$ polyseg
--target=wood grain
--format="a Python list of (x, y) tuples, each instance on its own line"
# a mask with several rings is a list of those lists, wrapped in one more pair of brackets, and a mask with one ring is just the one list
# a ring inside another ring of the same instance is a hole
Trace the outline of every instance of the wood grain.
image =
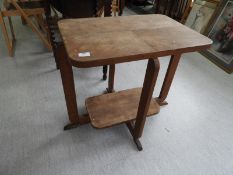
[[(208, 38), (196, 32), (166, 16), (157, 14), (155, 15), (138, 15), (109, 18), (105, 18), (97, 19), (93, 18), (79, 19), (67, 19), (59, 21), (59, 27), (64, 41), (68, 56), (74, 66), (81, 67), (89, 67), (127, 62), (163, 56), (171, 55), (175, 52), (185, 53), (186, 52), (191, 52), (206, 49), (211, 45), (212, 41)], [(92, 56), (86, 57), (79, 57), (77, 53), (89, 51)]]
[[(92, 126), (96, 128), (104, 128), (136, 119), (137, 112), (141, 93), (142, 88), (133, 88), (135, 89), (126, 90), (108, 94), (101, 95), (93, 97), (86, 99), (86, 106), (91, 122)], [(160, 107), (154, 99), (152, 99), (150, 105), (147, 115), (150, 116), (158, 113), (160, 109)]]

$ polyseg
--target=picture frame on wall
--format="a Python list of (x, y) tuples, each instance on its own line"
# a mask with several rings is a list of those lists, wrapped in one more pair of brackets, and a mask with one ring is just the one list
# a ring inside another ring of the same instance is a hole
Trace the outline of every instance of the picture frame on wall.
[(222, 0), (212, 17), (204, 33), (204, 34), (214, 41), (211, 47), (211, 48), (206, 51), (200, 52), (205, 56), (211, 61), (224, 70), (228, 73), (232, 73), (233, 71), (233, 0)]
[(220, 0), (195, 0), (193, 3), (192, 8), (189, 14), (185, 23), (185, 25), (200, 33), (204, 33), (205, 30), (211, 18), (215, 11)]

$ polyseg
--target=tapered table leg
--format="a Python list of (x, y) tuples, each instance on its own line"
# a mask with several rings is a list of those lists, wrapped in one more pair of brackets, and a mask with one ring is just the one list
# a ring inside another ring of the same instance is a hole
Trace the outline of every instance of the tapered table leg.
[(156, 59), (149, 59), (148, 63), (145, 77), (142, 90), (138, 108), (137, 115), (134, 128), (133, 133), (134, 140), (139, 150), (142, 150), (142, 147), (139, 140), (140, 136), (141, 137), (145, 123), (146, 117), (150, 104), (154, 89), (158, 75), (160, 67), (159, 61), (156, 57)]
[[(66, 103), (68, 113), (70, 124), (69, 124), (63, 128), (66, 129), (64, 130), (72, 128), (78, 125), (79, 123), (79, 118), (77, 105), (75, 89), (74, 80), (73, 75), (72, 66), (69, 61), (67, 57), (65, 52), (60, 52), (62, 53), (59, 55), (60, 71), (63, 87)], [(63, 53), (63, 55), (61, 54)]]
[(107, 78), (108, 65), (104, 65), (106, 66), (103, 66), (103, 80), (106, 80)]
[(169, 104), (164, 100), (166, 99), (170, 89), (175, 73), (179, 62), (181, 57), (181, 54), (178, 54), (176, 55), (171, 56), (171, 57), (167, 71), (165, 77), (160, 93), (159, 97), (156, 98), (156, 99), (160, 106)]
[(114, 65), (110, 65), (109, 68), (109, 76), (108, 85), (107, 92), (110, 93), (114, 92), (114, 84), (115, 70), (115, 63)]

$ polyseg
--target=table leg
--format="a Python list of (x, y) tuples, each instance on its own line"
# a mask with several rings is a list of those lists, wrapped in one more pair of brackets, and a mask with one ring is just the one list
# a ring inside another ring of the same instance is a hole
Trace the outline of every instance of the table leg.
[(8, 51), (10, 57), (13, 57), (13, 43), (9, 37), (7, 30), (7, 29), (3, 16), (2, 12), (0, 10), (0, 26), (2, 29), (3, 35), (5, 39), (6, 44)]
[(175, 55), (171, 56), (171, 57), (167, 71), (165, 77), (160, 93), (159, 97), (156, 98), (156, 99), (160, 106), (167, 105), (168, 103), (164, 100), (166, 99), (168, 94), (174, 77), (179, 61), (181, 57), (181, 54), (179, 54)]
[(109, 68), (109, 76), (108, 85), (107, 92), (110, 93), (114, 92), (114, 84), (115, 70), (115, 63), (114, 65), (110, 65)]
[(105, 0), (104, 13), (104, 17), (113, 16), (111, 15), (112, 13), (111, 9), (112, 1), (112, 0)]
[[(142, 134), (146, 119), (146, 117), (150, 104), (154, 89), (158, 75), (160, 67), (159, 61), (156, 57), (156, 59), (149, 59), (146, 72), (142, 90), (136, 119), (135, 124), (135, 126), (133, 130), (133, 137), (136, 144), (140, 152), (142, 149), (142, 147), (140, 142), (139, 139), (142, 135)], [(129, 128), (130, 130), (130, 123), (127, 124)]]
[(108, 65), (104, 65), (106, 66), (103, 66), (103, 80), (106, 80), (107, 78)]
[(125, 7), (125, 0), (120, 0), (120, 7), (119, 12), (119, 16), (122, 16), (124, 7)]
[(8, 17), (9, 24), (12, 38), (13, 42), (16, 40), (16, 39), (13, 26), (12, 22), (11, 17)]
[(69, 129), (76, 127), (79, 123), (79, 118), (77, 105), (75, 89), (74, 80), (73, 75), (72, 66), (68, 60), (65, 52), (59, 52), (62, 54), (59, 54), (59, 61), (60, 71), (63, 87), (66, 103), (68, 113), (70, 124), (69, 124), (63, 128), (66, 129), (64, 130)]

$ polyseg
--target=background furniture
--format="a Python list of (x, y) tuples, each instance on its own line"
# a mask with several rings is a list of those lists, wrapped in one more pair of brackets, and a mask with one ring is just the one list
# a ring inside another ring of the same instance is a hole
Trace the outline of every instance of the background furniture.
[(186, 19), (190, 10), (191, 10), (192, 0), (156, 0), (154, 1), (155, 7), (155, 13), (164, 14), (178, 21), (184, 20), (185, 17)]
[[(103, 0), (69, 0), (70, 1), (62, 0), (49, 0), (51, 1), (47, 1), (47, 4), (46, 17), (48, 25), (50, 37), (52, 42), (52, 46), (57, 68), (59, 68), (59, 61), (61, 56), (66, 56), (63, 42), (61, 39), (57, 24), (58, 21), (65, 18), (72, 18), (97, 17), (101, 17), (104, 11), (105, 1)], [(106, 80), (107, 78), (107, 68), (106, 64), (103, 68), (103, 79)], [(50, 10), (51, 8), (56, 10), (62, 14), (62, 16), (57, 15), (56, 11), (54, 11), (54, 16), (51, 15), (51, 11)]]
[(168, 16), (180, 22), (184, 22), (188, 15), (191, 9), (192, 5), (192, 0), (126, 0), (126, 4), (128, 4), (128, 7), (133, 10), (137, 13), (144, 14), (154, 14), (152, 13), (159, 14), (163, 14)]
[[(39, 37), (45, 45), (50, 51), (51, 47), (51, 46), (49, 41), (47, 37), (47, 29), (45, 25), (45, 23), (43, 19), (44, 9), (44, 1), (42, 0), (31, 0), (33, 1), (25, 0), (20, 0), (22, 1), (14, 0), (4, 0), (3, 3), (3, 7), (0, 11), (0, 22), (2, 30), (6, 43), (9, 55), (13, 57), (13, 49), (14, 45), (15, 37), (13, 26), (11, 19), (11, 16), (21, 16), (22, 18), (31, 28)], [(8, 34), (8, 33), (5, 21), (4, 22), (4, 17), (8, 17), (10, 27), (11, 37)], [(34, 17), (37, 23), (36, 25), (30, 17)]]

